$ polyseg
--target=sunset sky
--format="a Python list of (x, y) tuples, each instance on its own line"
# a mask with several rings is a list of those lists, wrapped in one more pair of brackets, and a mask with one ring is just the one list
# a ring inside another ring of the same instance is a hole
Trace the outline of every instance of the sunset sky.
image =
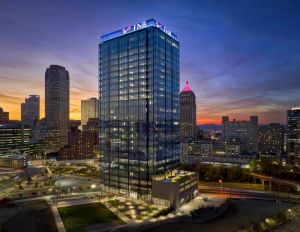
[(101, 35), (154, 17), (176, 34), (180, 42), (181, 70), (181, 89), (188, 80), (197, 97), (197, 123), (220, 123), (221, 115), (228, 115), (232, 118), (248, 119), (250, 115), (259, 115), (259, 123), (279, 122), (286, 123), (286, 109), (293, 105), (300, 103), (300, 1), (267, 0), (207, 1), (162, 1), (141, 1), (51, 0), (52, 1), (40, 0), (35, 1), (27, 0), (0, 0), (0, 106), (10, 113), (10, 119), (20, 119), (20, 104), (29, 94), (39, 94), (41, 98), (41, 115), (44, 116), (44, 76), (46, 68), (51, 64), (63, 65), (69, 71), (71, 86), (71, 119), (80, 119), (80, 99), (98, 96), (98, 43)]

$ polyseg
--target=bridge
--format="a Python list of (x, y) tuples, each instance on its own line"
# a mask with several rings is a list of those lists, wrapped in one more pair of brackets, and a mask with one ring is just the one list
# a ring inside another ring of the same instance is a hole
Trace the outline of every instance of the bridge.
[(181, 162), (189, 164), (203, 163), (205, 162), (210, 163), (226, 163), (240, 165), (244, 165), (249, 164), (249, 162), (254, 158), (251, 156), (236, 156), (238, 157), (230, 156), (219, 156), (215, 155), (211, 156), (189, 155), (182, 155), (181, 158)]
[(272, 190), (272, 184), (276, 184), (278, 187), (279, 188), (280, 186), (284, 186), (288, 187), (292, 189), (297, 189), (295, 190), (300, 191), (300, 187), (299, 183), (298, 183), (283, 179), (274, 177), (261, 174), (253, 173), (248, 173), (248, 175), (249, 175), (253, 178), (255, 183), (256, 183), (258, 179), (260, 181), (262, 185), (262, 189), (264, 189), (266, 183), (266, 181), (269, 186), (269, 190)]

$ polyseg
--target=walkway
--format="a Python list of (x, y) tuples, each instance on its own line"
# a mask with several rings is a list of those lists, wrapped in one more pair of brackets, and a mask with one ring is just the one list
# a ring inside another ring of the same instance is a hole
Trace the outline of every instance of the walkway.
[(292, 211), (294, 212), (292, 212), (295, 217), (294, 219), (289, 222), (284, 224), (273, 230), (271, 231), (276, 232), (298, 232), (300, 227), (300, 207), (297, 208)]
[(54, 218), (55, 221), (57, 226), (58, 232), (66, 232), (65, 228), (59, 213), (56, 207), (54, 206), (51, 207)]

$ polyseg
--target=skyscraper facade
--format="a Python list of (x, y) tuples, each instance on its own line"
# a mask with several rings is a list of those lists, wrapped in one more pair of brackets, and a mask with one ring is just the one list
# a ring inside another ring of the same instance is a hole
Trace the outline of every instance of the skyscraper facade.
[(196, 102), (195, 95), (191, 88), (190, 87), (189, 82), (187, 81), (184, 88), (183, 89), (180, 94), (180, 136), (181, 140), (190, 139), (196, 138), (195, 137), (196, 133)]
[(6, 153), (13, 152), (11, 151), (17, 150), (23, 152), (27, 151), (31, 148), (29, 147), (30, 143), (30, 131), (29, 127), (26, 127), (19, 122), (7, 122), (9, 123), (1, 124), (0, 129), (0, 156)]
[(256, 116), (252, 116), (250, 117), (250, 121), (242, 120), (243, 121), (238, 121), (234, 119), (230, 122), (228, 116), (223, 116), (222, 119), (222, 141), (226, 143), (227, 142), (238, 142), (240, 143), (240, 147), (241, 153), (257, 153), (258, 151), (258, 117)]
[(69, 118), (69, 106), (70, 102), (69, 95), (69, 74), (65, 67), (60, 66), (56, 65), (51, 65), (47, 69), (45, 75), (45, 114), (48, 128), (51, 135), (51, 139), (50, 143), (53, 151), (57, 151), (59, 147), (65, 146), (68, 142)]
[(4, 109), (0, 107), (0, 123), (5, 123), (9, 121), (9, 112), (6, 112), (3, 110)]
[(86, 100), (81, 100), (81, 126), (87, 125), (88, 119), (91, 118), (96, 118), (100, 117), (98, 115), (99, 103), (97, 98), (90, 98)]
[(271, 123), (271, 124), (259, 127), (258, 147), (259, 155), (279, 155), (284, 152), (284, 127), (278, 123)]
[(121, 30), (102, 36), (99, 48), (99, 62), (100, 140), (100, 177), (101, 183), (105, 189), (122, 193), (135, 197), (150, 194), (151, 188), (151, 182), (153, 175), (164, 173), (178, 166), (179, 161), (179, 42), (174, 34), (154, 19), (150, 19), (144, 22), (130, 26)]
[(288, 110), (287, 113), (287, 121), (288, 129), (287, 144), (287, 148), (288, 154), (294, 161), (295, 165), (300, 165), (300, 106), (295, 106)]
[(26, 98), (24, 103), (21, 104), (21, 120), (23, 124), (32, 128), (40, 117), (40, 97), (37, 95), (30, 95), (29, 98)]

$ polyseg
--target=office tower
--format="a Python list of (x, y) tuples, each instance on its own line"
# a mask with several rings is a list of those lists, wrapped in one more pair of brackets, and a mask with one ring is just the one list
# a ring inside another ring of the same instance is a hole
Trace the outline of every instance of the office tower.
[(44, 158), (44, 150), (42, 144), (37, 142), (32, 142), (30, 137), (31, 133), (29, 126), (24, 126), (21, 122), (15, 121), (11, 121), (0, 125), (0, 158), (9, 154), (21, 154), (28, 155), (28, 158), (33, 159), (39, 159)]
[(37, 95), (30, 95), (29, 98), (25, 98), (25, 103), (22, 103), (21, 106), (21, 120), (23, 124), (28, 126), (31, 128), (32, 128), (40, 117), (40, 97)]
[(72, 127), (69, 132), (68, 141), (68, 145), (64, 146), (64, 147), (59, 149), (59, 159), (65, 160), (80, 159), (85, 159), (94, 158), (95, 154), (96, 146), (98, 147), (99, 146), (98, 139), (98, 134), (94, 132), (90, 131), (81, 131), (77, 128), (76, 127)]
[(99, 103), (97, 98), (90, 98), (86, 100), (81, 100), (81, 125), (82, 127), (87, 124), (89, 118), (98, 118), (98, 113)]
[(293, 107), (287, 111), (287, 122), (288, 126), (287, 145), (287, 149), (289, 157), (292, 159), (294, 158), (294, 161), (295, 165), (299, 166), (300, 164), (300, 106), (295, 106)]
[(69, 97), (69, 73), (64, 67), (56, 65), (51, 65), (47, 69), (45, 75), (45, 114), (48, 128), (50, 129), (51, 139), (50, 143), (53, 151), (57, 151), (59, 147), (65, 146), (68, 142), (69, 118), (69, 106), (70, 102)]
[(179, 43), (175, 35), (154, 19), (150, 19), (144, 22), (130, 26), (124, 29), (102, 36), (99, 48), (99, 72), (100, 152), (100, 180), (105, 190), (118, 192), (134, 197), (141, 196), (150, 197), (152, 175), (164, 173), (178, 166), (179, 160)]
[(6, 112), (3, 110), (4, 109), (0, 107), (0, 123), (5, 123), (9, 121), (9, 112)]
[(259, 129), (258, 142), (258, 147), (259, 155), (279, 155), (284, 152), (284, 130), (283, 126), (278, 123), (272, 123), (270, 124), (265, 126), (261, 126)]
[(190, 87), (189, 82), (187, 81), (184, 88), (183, 89), (180, 94), (180, 136), (181, 140), (190, 139), (191, 139), (195, 138), (196, 132), (196, 104), (195, 95), (191, 88)]
[(14, 150), (28, 152), (30, 148), (30, 129), (19, 122), (7, 122), (9, 123), (1, 124), (0, 129), (0, 155), (2, 155), (13, 151)]
[(256, 116), (251, 116), (249, 121), (241, 120), (243, 121), (238, 121), (234, 119), (232, 120), (234, 121), (229, 121), (229, 117), (223, 115), (222, 120), (222, 141), (225, 142), (239, 142), (240, 144), (240, 149), (242, 154), (251, 153), (257, 153), (258, 151), (258, 117)]

